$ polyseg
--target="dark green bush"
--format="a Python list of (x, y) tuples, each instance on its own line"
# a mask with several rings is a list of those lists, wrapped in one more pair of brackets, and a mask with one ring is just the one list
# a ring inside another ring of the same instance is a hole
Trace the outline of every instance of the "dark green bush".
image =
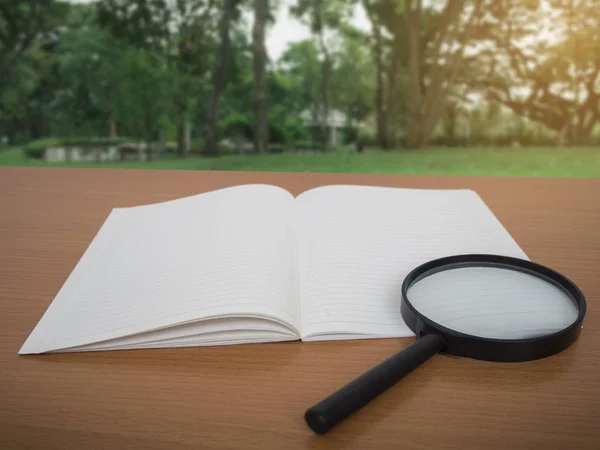
[(358, 137), (360, 142), (363, 147), (373, 147), (377, 146), (376, 137), (374, 133), (368, 132), (363, 130), (358, 133)]
[(24, 147), (24, 151), (27, 157), (35, 159), (41, 159), (44, 155), (45, 149), (49, 148), (62, 146), (61, 140), (57, 138), (47, 138), (31, 141)]
[(177, 151), (177, 143), (175, 142), (169, 141), (164, 144), (163, 151), (170, 154), (178, 152)]
[(311, 141), (295, 141), (288, 147), (294, 150), (317, 150), (321, 149), (321, 144), (317, 142)]
[[(204, 145), (204, 141), (202, 138), (198, 138), (191, 141), (190, 146), (190, 153), (196, 155), (203, 155), (205, 147)], [(232, 144), (221, 142), (217, 144), (219, 154), (229, 154), (234, 152), (234, 148)]]
[(267, 147), (267, 153), (283, 153), (286, 147), (284, 145), (280, 144), (269, 144)]
[(61, 146), (68, 147), (77, 147), (88, 148), (93, 147), (100, 148), (113, 146), (117, 146), (126, 142), (130, 141), (132, 140), (128, 138), (118, 137), (113, 138), (66, 138), (60, 139)]
[(33, 159), (39, 159), (43, 158), (45, 149), (42, 149), (25, 147), (23, 150), (26, 156), (27, 157)]
[(220, 142), (218, 145), (218, 153), (221, 155), (226, 155), (234, 153), (235, 149), (233, 145), (230, 143), (224, 142)]
[(197, 138), (199, 139), (195, 139), (190, 142), (190, 153), (199, 154), (201, 154), (204, 150), (204, 140), (201, 138)]
[(46, 149), (60, 147), (64, 148), (73, 147), (85, 148), (83, 149), (110, 147), (110, 146), (121, 145), (129, 139), (125, 138), (119, 137), (117, 138), (46, 138), (30, 141), (24, 148), (25, 153), (28, 157), (38, 159), (42, 158)]

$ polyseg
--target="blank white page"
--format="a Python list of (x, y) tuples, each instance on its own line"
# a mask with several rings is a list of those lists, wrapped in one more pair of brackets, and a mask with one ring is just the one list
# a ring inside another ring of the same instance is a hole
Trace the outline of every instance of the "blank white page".
[(297, 197), (298, 235), (298, 255), (302, 333), (302, 340), (413, 336), (400, 315), (401, 285), (406, 275), (415, 267), (431, 259), (462, 253), (492, 253), (523, 258), (528, 258), (477, 194), (470, 190), (423, 190), (360, 186), (328, 186), (308, 191)]
[(299, 335), (299, 313), (293, 215), (294, 199), (287, 191), (273, 186), (250, 185), (233, 187), (181, 199), (154, 204), (113, 210), (42, 318), (21, 349), (20, 353), (38, 353), (95, 343), (213, 317), (245, 316), (277, 320), (288, 327), (290, 336)]

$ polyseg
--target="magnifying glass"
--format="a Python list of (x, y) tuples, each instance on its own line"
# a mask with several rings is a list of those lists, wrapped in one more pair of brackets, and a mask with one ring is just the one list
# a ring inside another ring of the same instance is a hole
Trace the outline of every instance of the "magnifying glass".
[(418, 337), (416, 341), (306, 411), (304, 420), (314, 432), (323, 434), (393, 385), (435, 354), (440, 353), (482, 360), (504, 362), (518, 362), (534, 360), (551, 356), (569, 347), (579, 336), (586, 310), (585, 298), (576, 285), (560, 273), (534, 262), (498, 255), (471, 254), (440, 258), (421, 265), (407, 275), (402, 285), (401, 314), (405, 322)]

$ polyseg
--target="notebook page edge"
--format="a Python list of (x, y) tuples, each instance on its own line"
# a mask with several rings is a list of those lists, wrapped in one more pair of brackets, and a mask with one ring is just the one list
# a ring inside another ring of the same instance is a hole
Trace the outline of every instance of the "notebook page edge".
[(109, 339), (92, 340), (88, 342), (80, 344), (60, 346), (58, 347), (39, 347), (38, 350), (28, 350), (21, 348), (18, 354), (39, 354), (50, 353), (60, 351), (68, 351), (68, 349), (100, 344), (107, 342), (116, 342), (122, 339), (132, 337), (143, 335), (147, 335), (152, 338), (152, 333), (159, 331), (168, 330), (186, 325), (197, 324), (219, 320), (241, 318), (250, 318), (262, 320), (267, 323), (276, 323), (286, 328), (295, 339), (300, 339), (300, 331), (294, 325), (275, 316), (246, 314), (241, 312), (240, 314), (234, 314), (216, 315), (197, 318), (179, 322), (163, 326), (145, 329), (141, 331)]
[[(300, 338), (299, 332), (290, 324), (283, 321), (276, 317), (258, 316), (247, 314), (238, 314), (198, 319), (131, 335), (84, 345), (76, 348), (87, 347), (110, 348), (123, 345), (149, 343), (186, 338), (190, 336), (202, 336), (216, 332), (229, 333), (243, 331), (250, 333), (261, 331), (277, 332), (291, 337)], [(169, 331), (173, 333), (161, 333)]]

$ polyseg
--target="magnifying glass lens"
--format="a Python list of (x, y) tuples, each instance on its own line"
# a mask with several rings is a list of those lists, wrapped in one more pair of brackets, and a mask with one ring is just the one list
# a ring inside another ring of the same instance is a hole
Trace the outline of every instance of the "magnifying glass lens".
[(421, 278), (409, 287), (407, 295), (414, 308), (424, 316), (442, 326), (455, 331), (473, 336), (495, 339), (527, 339), (548, 335), (565, 329), (577, 320), (579, 308), (571, 296), (548, 280), (526, 273), (499, 267), (460, 267), (436, 272)]

